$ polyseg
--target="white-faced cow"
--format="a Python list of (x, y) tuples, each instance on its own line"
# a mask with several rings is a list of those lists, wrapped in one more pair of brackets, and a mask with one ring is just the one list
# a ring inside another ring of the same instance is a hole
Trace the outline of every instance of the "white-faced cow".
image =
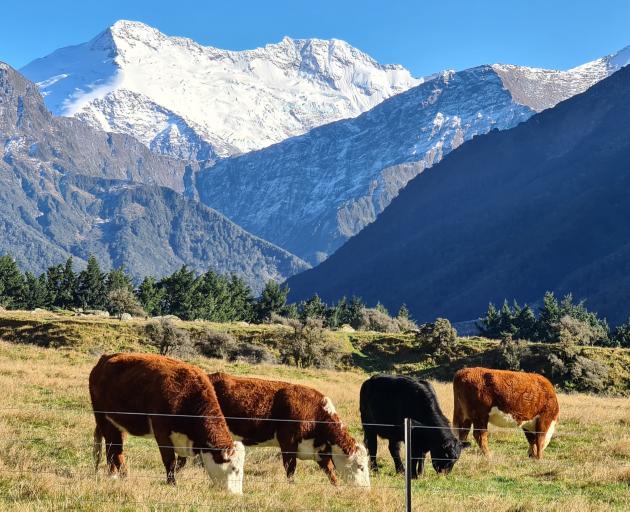
[(370, 455), (370, 465), (374, 472), (378, 470), (376, 462), (378, 437), (388, 439), (390, 452), (397, 472), (404, 472), (404, 466), (401, 459), (400, 448), (404, 440), (404, 418), (410, 418), (417, 427), (412, 429), (412, 453), (414, 462), (412, 466), (412, 477), (415, 478), (423, 472), (426, 453), (430, 451), (432, 464), (437, 473), (449, 473), (461, 454), (462, 448), (467, 447), (469, 443), (462, 443), (454, 436), (449, 423), (441, 410), (433, 387), (426, 381), (404, 376), (375, 375), (363, 383), (360, 392), (360, 408), (366, 444)]
[(466, 439), (472, 424), (474, 438), (485, 455), (489, 455), (487, 426), (489, 422), (500, 427), (522, 427), (529, 444), (529, 456), (540, 459), (553, 436), (558, 420), (559, 407), (554, 387), (546, 378), (538, 374), (481, 368), (464, 368), (455, 374), (453, 383), (454, 397), (454, 426), (459, 432), (460, 439)]
[(103, 355), (90, 373), (89, 384), (91, 400), (96, 422), (94, 437), (94, 452), (96, 468), (100, 462), (102, 439), (105, 439), (107, 462), (111, 476), (125, 476), (127, 471), (123, 453), (123, 442), (126, 434), (154, 438), (158, 445), (169, 483), (175, 483), (175, 474), (188, 457), (200, 454), (204, 466), (211, 478), (233, 493), (242, 494), (244, 451), (242, 443), (233, 441), (219, 405), (213, 387), (205, 373), (195, 367), (170, 358), (147, 354), (124, 354)]
[(209, 376), (232, 434), (247, 446), (279, 446), (288, 479), (293, 478), (298, 460), (315, 460), (324, 471), (333, 485), (337, 483), (336, 471), (349, 484), (364, 487), (370, 487), (366, 448), (355, 441), (339, 418), (330, 399), (312, 388), (278, 381), (270, 381), (261, 379), (236, 377), (222, 373), (214, 373)]

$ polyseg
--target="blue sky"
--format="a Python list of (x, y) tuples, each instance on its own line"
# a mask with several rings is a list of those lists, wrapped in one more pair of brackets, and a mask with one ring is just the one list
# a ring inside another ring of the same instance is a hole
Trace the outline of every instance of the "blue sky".
[(344, 39), (384, 63), (401, 63), (419, 77), (446, 68), (461, 69), (484, 63), (500, 62), (563, 69), (571, 67), (630, 45), (630, 0), (449, 0), (441, 1), (363, 0), (259, 1), (123, 0), (105, 0), (80, 2), (76, 0), (33, 0), (28, 2), (5, 2), (0, 19), (0, 59), (17, 68), (57, 48), (86, 41), (118, 19), (138, 20), (154, 26), (166, 34), (186, 36), (205, 44), (230, 49), (247, 49), (278, 41), (285, 35), (297, 38), (315, 37)]

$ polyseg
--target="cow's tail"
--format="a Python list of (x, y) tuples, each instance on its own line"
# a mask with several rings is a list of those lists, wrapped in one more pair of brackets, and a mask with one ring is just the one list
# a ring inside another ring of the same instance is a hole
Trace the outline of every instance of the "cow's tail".
[(98, 471), (98, 467), (100, 463), (102, 455), (103, 436), (100, 429), (98, 425), (95, 428), (93, 436), (93, 456), (95, 471), (96, 472)]

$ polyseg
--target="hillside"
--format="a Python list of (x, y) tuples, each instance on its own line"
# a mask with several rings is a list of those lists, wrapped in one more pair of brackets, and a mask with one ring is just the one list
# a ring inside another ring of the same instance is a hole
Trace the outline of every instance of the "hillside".
[[(162, 466), (154, 441), (131, 437), (126, 445), (131, 477), (121, 481), (106, 480), (103, 467), (95, 479), (91, 459), (93, 423), (87, 389), (87, 376), (102, 349), (148, 350), (133, 336), (140, 323), (90, 318), (71, 319), (43, 313), (2, 313), (1, 339), (11, 332), (13, 342), (0, 341), (0, 384), (6, 396), (2, 407), (11, 414), (0, 414), (0, 505), (5, 510), (45, 510), (64, 508), (88, 511), (102, 510), (104, 506), (133, 510), (176, 509), (204, 510), (209, 507), (267, 510), (292, 509), (357, 510), (386, 511), (403, 508), (403, 480), (395, 475), (385, 442), (379, 443), (380, 474), (372, 478), (371, 492), (340, 486), (334, 490), (314, 462), (299, 462), (295, 482), (288, 486), (276, 448), (251, 448), (247, 451), (243, 498), (229, 497), (208, 484), (207, 475), (192, 463), (181, 472), (177, 487), (165, 486)], [(630, 499), (629, 483), (630, 441), (626, 426), (630, 419), (627, 399), (559, 394), (561, 424), (542, 461), (527, 460), (525, 440), (521, 432), (489, 428), (493, 458), (486, 461), (475, 447), (464, 452), (451, 475), (439, 478), (429, 465), (425, 476), (413, 483), (414, 506), (429, 511), (464, 511), (489, 506), (500, 512), (524, 507), (537, 510), (607, 511), (624, 509)], [(195, 356), (189, 360), (210, 371), (223, 370), (237, 374), (284, 380), (312, 386), (329, 395), (355, 437), (362, 438), (358, 406), (358, 390), (367, 375), (363, 372), (302, 369), (273, 365), (252, 365), (242, 361), (232, 363)], [(32, 323), (41, 339), (66, 340), (64, 345), (50, 349), (22, 343), (31, 335), (25, 325)], [(452, 410), (452, 391), (449, 383), (433, 382), (441, 405), (449, 418)], [(235, 325), (224, 325), (228, 330), (253, 333), (278, 328)], [(189, 323), (186, 328), (199, 329), (200, 323)], [(8, 320), (15, 324), (7, 331)], [(366, 333), (364, 341), (374, 334)]]
[(550, 289), (560, 295), (569, 292), (588, 301), (588, 306), (614, 324), (625, 320), (630, 312), (630, 298), (627, 267), (630, 230), (624, 220), (630, 213), (630, 204), (625, 193), (630, 182), (630, 148), (624, 127), (629, 113), (630, 69), (624, 68), (583, 93), (537, 115), (509, 131), (490, 133), (462, 145), (439, 164), (412, 180), (380, 217), (315, 269), (287, 281), (294, 299), (306, 298), (316, 292), (328, 301), (355, 294), (374, 304), (379, 299), (392, 311), (405, 301), (420, 322), (440, 316), (459, 321), (480, 317), (490, 300), (498, 304), (505, 298), (531, 303)]
[(630, 57), (627, 49), (567, 71), (555, 71), (497, 64), (481, 66), (457, 72), (449, 71), (438, 73), (423, 83), (384, 101), (358, 117), (329, 124), (262, 150), (220, 161), (197, 175), (197, 190), (202, 201), (223, 213), (248, 230), (315, 264), (323, 260), (375, 219), (409, 181), (466, 141), (495, 129), (510, 129), (534, 114), (583, 91), (625, 65)]
[(0, 165), (0, 254), (11, 254), (23, 269), (39, 273), (73, 255), (81, 266), (91, 252), (101, 260), (106, 268), (123, 265), (136, 277), (168, 274), (185, 263), (202, 272), (209, 269), (240, 274), (258, 291), (268, 279), (280, 280), (308, 267), (305, 263), (287, 252), (248, 233), (217, 212), (175, 191), (183, 191), (184, 177), (193, 170), (180, 161), (155, 154), (130, 136), (100, 132), (75, 119), (53, 117), (47, 110), (36, 87), (7, 65), (0, 63), (0, 143), (4, 149)]

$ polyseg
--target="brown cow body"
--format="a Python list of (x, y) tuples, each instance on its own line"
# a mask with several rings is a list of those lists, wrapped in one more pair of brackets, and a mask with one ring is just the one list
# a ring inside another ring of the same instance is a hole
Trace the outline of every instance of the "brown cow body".
[(246, 446), (255, 445), (280, 446), (287, 475), (291, 479), (295, 472), (297, 460), (316, 460), (334, 485), (337, 481), (334, 469), (340, 472), (341, 476), (359, 486), (369, 486), (369, 476), (367, 450), (355, 441), (339, 418), (330, 399), (314, 389), (299, 385), (253, 378), (233, 377), (222, 372), (209, 375), (231, 432), (236, 438), (240, 438)]
[(454, 395), (454, 406), (453, 427), (459, 431), (460, 440), (466, 439), (471, 426), (474, 430), (474, 437), (484, 454), (489, 455), (487, 426), (489, 422), (500, 427), (522, 427), (529, 444), (529, 457), (541, 458), (554, 433), (558, 421), (559, 407), (555, 391), (552, 384), (544, 377), (539, 374), (480, 368), (464, 368), (455, 374), (453, 383)]
[(96, 422), (95, 437), (95, 451), (96, 467), (99, 463), (102, 438), (105, 437), (107, 462), (111, 476), (127, 474), (122, 446), (126, 434), (155, 438), (160, 450), (169, 483), (175, 483), (175, 473), (178, 468), (177, 456), (186, 457), (200, 453), (206, 470), (213, 479), (221, 481), (231, 492), (240, 493), (242, 488), (244, 449), (242, 443), (234, 443), (224, 418), (212, 386), (205, 373), (195, 367), (170, 358), (148, 354), (115, 354), (102, 356), (90, 374), (89, 380), (90, 394)]

